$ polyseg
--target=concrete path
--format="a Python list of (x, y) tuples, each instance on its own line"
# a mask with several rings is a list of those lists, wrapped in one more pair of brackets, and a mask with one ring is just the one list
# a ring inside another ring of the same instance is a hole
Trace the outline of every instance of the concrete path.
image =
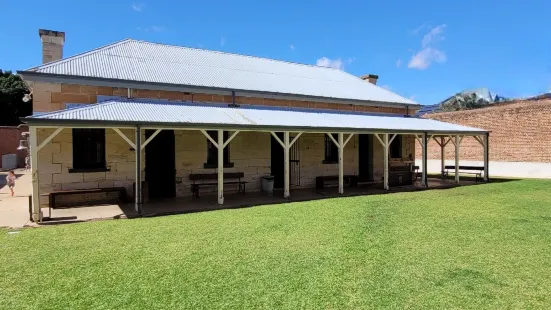
[(25, 169), (16, 169), (15, 172), (18, 177), (15, 188), (15, 194), (12, 198), (10, 191), (6, 184), (6, 177), (9, 172), (0, 172), (0, 227), (20, 228), (26, 225), (34, 224), (29, 219), (28, 205), (29, 201), (28, 196), (31, 195), (32, 189), (31, 175), (30, 171), (25, 171)]
[[(551, 179), (551, 163), (523, 162), (505, 162), (489, 161), (489, 174), (490, 178), (494, 177), (513, 178), (528, 178)], [(440, 173), (441, 167), (441, 160), (427, 160), (428, 168), (428, 172), (432, 174), (435, 173)], [(460, 165), (477, 166), (484, 166), (484, 161), (478, 161), (460, 160)], [(455, 165), (455, 160), (446, 160), (444, 165)], [(421, 166), (421, 160), (416, 158), (416, 165)]]

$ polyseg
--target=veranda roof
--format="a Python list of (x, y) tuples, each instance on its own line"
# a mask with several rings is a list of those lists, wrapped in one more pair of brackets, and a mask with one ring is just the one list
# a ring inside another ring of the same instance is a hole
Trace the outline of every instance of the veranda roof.
[(376, 113), (368, 114), (364, 113), (322, 110), (302, 109), (244, 105), (237, 107), (230, 107), (226, 104), (214, 104), (151, 100), (111, 100), (100, 103), (27, 117), (22, 120), (32, 126), (56, 126), (133, 127), (139, 125), (146, 128), (173, 128), (251, 130), (288, 131), (319, 132), (348, 132), (411, 133), (444, 134), (461, 134), (480, 135), (489, 132), (485, 130), (427, 119)]

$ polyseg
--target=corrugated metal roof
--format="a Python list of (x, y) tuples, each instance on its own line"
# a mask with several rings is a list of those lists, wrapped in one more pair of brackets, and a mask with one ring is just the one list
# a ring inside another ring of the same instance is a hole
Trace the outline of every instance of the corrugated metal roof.
[(340, 99), (408, 104), (416, 103), (385, 89), (364, 81), (357, 77), (338, 69), (293, 63), (263, 58), (199, 49), (167, 45), (127, 39), (92, 51), (22, 71), (50, 74), (155, 83), (249, 91)]
[(24, 120), (31, 124), (58, 124), (74, 122), (85, 122), (99, 124), (154, 124), (160, 126), (168, 124), (180, 127), (201, 128), (209, 127), (216, 128), (224, 127), (239, 128), (283, 128), (287, 130), (315, 131), (339, 129), (344, 131), (363, 130), (402, 132), (456, 133), (454, 132), (484, 133), (484, 130), (432, 120), (410, 117), (394, 116), (314, 110), (253, 106), (230, 107), (221, 104), (217, 105), (186, 102), (159, 101), (149, 100), (113, 100), (101, 103), (29, 117)]

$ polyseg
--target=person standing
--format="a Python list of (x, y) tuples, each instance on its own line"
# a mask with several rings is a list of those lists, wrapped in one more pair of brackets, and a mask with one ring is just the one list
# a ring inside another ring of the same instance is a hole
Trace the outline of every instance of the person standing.
[(11, 194), (11, 196), (14, 196), (14, 191), (16, 176), (13, 170), (11, 172), (10, 170), (6, 178), (7, 184), (10, 190)]
[(30, 157), (28, 154), (25, 158), (25, 167), (26, 171), (29, 171), (30, 169)]

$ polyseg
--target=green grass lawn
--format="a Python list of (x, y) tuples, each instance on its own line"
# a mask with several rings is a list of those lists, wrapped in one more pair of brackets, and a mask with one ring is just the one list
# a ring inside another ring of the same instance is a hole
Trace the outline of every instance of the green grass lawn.
[(441, 190), (335, 199), (143, 219), (103, 221), (24, 230), (17, 234), (0, 231), (0, 309), (157, 309), (284, 308), (288, 309), (431, 308), (509, 309), (530, 308), (551, 308), (551, 181), (525, 180)]

